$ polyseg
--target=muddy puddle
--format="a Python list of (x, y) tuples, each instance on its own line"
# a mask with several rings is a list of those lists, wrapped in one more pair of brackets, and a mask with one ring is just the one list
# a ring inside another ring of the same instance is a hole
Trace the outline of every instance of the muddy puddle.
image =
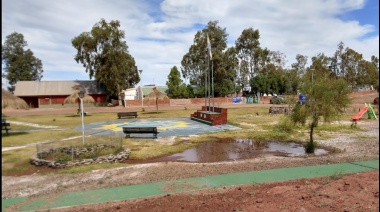
[[(273, 156), (292, 157), (298, 157), (303, 156), (306, 154), (302, 144), (294, 142), (278, 142), (274, 141), (260, 142), (254, 141), (250, 139), (224, 139), (219, 141), (203, 143), (193, 148), (188, 149), (183, 152), (147, 160), (142, 160), (136, 161), (132, 160), (128, 160), (128, 162), (135, 163), (164, 162), (174, 161), (199, 163), (216, 162), (240, 160), (245, 159), (249, 159), (265, 155)], [(317, 148), (314, 154), (315, 156), (328, 154), (328, 150)]]

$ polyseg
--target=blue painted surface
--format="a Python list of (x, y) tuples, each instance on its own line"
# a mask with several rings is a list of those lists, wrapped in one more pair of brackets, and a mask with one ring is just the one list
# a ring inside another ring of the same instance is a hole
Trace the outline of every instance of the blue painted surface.
[[(211, 126), (194, 121), (189, 118), (151, 118), (147, 119), (117, 119), (111, 122), (100, 122), (88, 124), (84, 126), (86, 134), (103, 135), (109, 135), (110, 132), (113, 132), (117, 135), (123, 136), (122, 127), (128, 126), (133, 127), (157, 127), (158, 131), (159, 131), (158, 138), (176, 136), (186, 136), (199, 134), (203, 133), (218, 132), (228, 130), (237, 130), (241, 128), (226, 124), (227, 125), (221, 125)], [(80, 131), (81, 131), (83, 126), (79, 126), (74, 129)], [(134, 136), (139, 138), (139, 135)], [(144, 137), (147, 135), (140, 135)]]

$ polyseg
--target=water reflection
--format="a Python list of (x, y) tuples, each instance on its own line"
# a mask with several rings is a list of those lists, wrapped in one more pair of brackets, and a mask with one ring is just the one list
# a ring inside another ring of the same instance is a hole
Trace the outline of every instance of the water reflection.
[[(296, 157), (306, 155), (304, 148), (301, 144), (293, 142), (274, 142), (276, 141), (262, 142), (256, 141), (249, 139), (222, 139), (218, 141), (204, 143), (192, 148), (188, 149), (183, 152), (148, 160), (140, 161), (141, 162), (161, 162), (174, 161), (197, 162), (205, 163), (210, 162), (216, 162), (246, 159), (254, 158), (264, 154), (267, 155), (271, 155), (289, 157)], [(314, 155), (321, 155), (329, 153), (324, 149), (316, 149)]]

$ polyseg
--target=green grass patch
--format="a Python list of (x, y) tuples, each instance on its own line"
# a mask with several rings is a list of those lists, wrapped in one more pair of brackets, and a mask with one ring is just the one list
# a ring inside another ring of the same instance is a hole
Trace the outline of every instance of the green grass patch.
[(31, 170), (35, 169), (35, 166), (31, 165), (29, 161), (31, 155), (36, 154), (36, 148), (34, 147), (29, 147), (27, 148), (19, 149), (3, 152), (2, 153), (2, 174), (5, 175), (17, 175), (21, 173), (29, 172)]
[[(178, 153), (194, 147), (204, 142), (211, 142), (220, 139), (230, 139), (245, 138), (252, 139), (256, 142), (275, 141), (281, 141), (285, 142), (292, 141), (308, 140), (309, 136), (309, 128), (307, 124), (304, 126), (293, 126), (286, 115), (269, 115), (268, 110), (270, 105), (255, 104), (248, 108), (228, 108), (228, 124), (240, 127), (240, 130), (235, 130), (200, 134), (196, 136), (182, 137), (178, 137), (173, 143), (161, 143), (153, 139), (127, 139), (123, 137), (110, 135), (108, 136), (92, 136), (84, 138), (86, 144), (104, 143), (108, 142), (121, 145), (129, 148), (132, 152), (130, 156), (131, 159), (145, 159)], [(63, 130), (58, 130), (42, 129), (37, 127), (21, 125), (11, 124), (11, 129), (9, 136), (2, 134), (2, 147), (9, 147), (35, 143), (43, 141), (61, 141), (55, 143), (55, 147), (60, 145), (65, 146), (82, 143), (81, 137), (82, 133), (73, 129), (81, 125), (81, 117), (75, 114), (77, 109), (73, 107), (73, 114), (59, 115), (50, 115), (5, 117), (10, 121), (15, 121), (42, 125), (55, 126)], [(28, 163), (30, 156), (37, 153), (36, 145), (31, 147), (9, 151), (2, 153), (2, 168), (3, 174), (19, 174), (36, 168)], [(360, 126), (360, 122), (365, 121), (375, 121), (364, 119), (358, 122), (358, 127), (353, 129), (349, 124), (327, 124), (321, 123), (315, 130), (315, 139), (326, 139), (335, 137), (343, 134), (361, 131)], [(158, 111), (143, 111), (138, 109), (138, 119), (157, 118), (174, 118), (183, 117), (188, 118), (197, 109), (187, 109), (183, 108), (174, 110), (160, 111), (160, 106)], [(114, 163), (110, 164), (94, 164), (76, 167), (70, 167), (60, 170), (59, 173), (72, 173), (85, 172), (97, 169), (110, 168), (128, 166), (128, 163)], [(84, 117), (85, 124), (100, 122), (112, 122), (117, 119), (116, 112), (108, 113), (92, 113)], [(351, 120), (351, 117), (357, 113), (347, 108), (347, 112), (341, 116), (341, 120)], [(11, 130), (37, 130), (33, 131), (17, 133)], [(362, 136), (358, 139), (365, 140), (374, 139), (371, 137)], [(63, 139), (78, 136), (75, 140), (62, 141)], [(48, 145), (42, 148), (49, 149)]]
[(65, 130), (61, 131), (53, 130), (35, 131), (31, 132), (10, 132), (9, 135), (3, 135), (2, 133), (2, 147), (7, 147), (20, 146), (28, 144), (46, 141), (53, 140), (59, 140), (70, 137), (79, 136), (81, 135), (81, 132), (71, 129), (69, 130)]

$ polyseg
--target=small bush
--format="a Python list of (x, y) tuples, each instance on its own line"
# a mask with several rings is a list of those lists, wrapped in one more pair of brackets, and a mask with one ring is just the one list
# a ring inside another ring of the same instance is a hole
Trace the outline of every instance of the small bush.
[(276, 124), (275, 129), (281, 132), (285, 132), (289, 133), (293, 132), (295, 126), (291, 119), (290, 120), (289, 116), (283, 116), (279, 119), (281, 120)]
[(318, 145), (314, 142), (309, 142), (311, 141), (307, 142), (304, 146), (305, 152), (309, 154), (314, 153), (317, 146)]
[(57, 162), (62, 162), (60, 163), (64, 162), (64, 163), (72, 160), (72, 155), (62, 152), (58, 151), (54, 153), (54, 160)]

